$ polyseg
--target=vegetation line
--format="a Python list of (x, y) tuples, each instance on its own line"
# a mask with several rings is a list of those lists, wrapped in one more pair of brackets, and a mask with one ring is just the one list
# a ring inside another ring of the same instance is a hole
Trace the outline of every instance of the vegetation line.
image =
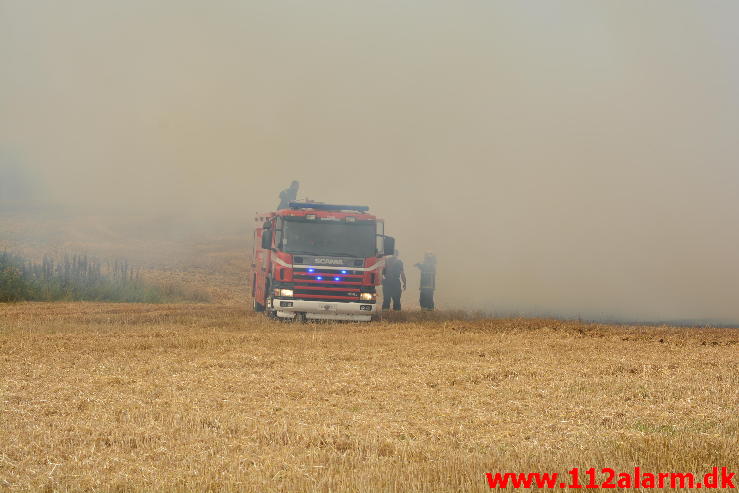
[(3, 251), (0, 255), (0, 302), (33, 301), (101, 301), (155, 303), (180, 302), (210, 302), (209, 294), (201, 290), (188, 288), (178, 283), (159, 283), (146, 280), (142, 275), (140, 269), (135, 269), (125, 259), (105, 263), (83, 254), (64, 255), (63, 260), (57, 261), (46, 255), (41, 262), (34, 262), (18, 255)]

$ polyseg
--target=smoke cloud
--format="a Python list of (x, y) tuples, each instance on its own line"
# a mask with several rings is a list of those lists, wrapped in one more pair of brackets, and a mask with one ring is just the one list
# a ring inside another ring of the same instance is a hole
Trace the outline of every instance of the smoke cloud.
[[(274, 2), (128, 1), (124, 2), (0, 0), (0, 153), (37, 178), (46, 201), (90, 210), (249, 225), (255, 212), (274, 208), (278, 192), (294, 179), (301, 180), (301, 196), (327, 202), (367, 204), (385, 220), (410, 271), (426, 249), (439, 257), (438, 298), (442, 306), (533, 314), (653, 320), (702, 319), (739, 321), (739, 159), (739, 39), (735, 26), (739, 4), (731, 0), (694, 1), (480, 1)], [(407, 293), (415, 293), (416, 274)]]

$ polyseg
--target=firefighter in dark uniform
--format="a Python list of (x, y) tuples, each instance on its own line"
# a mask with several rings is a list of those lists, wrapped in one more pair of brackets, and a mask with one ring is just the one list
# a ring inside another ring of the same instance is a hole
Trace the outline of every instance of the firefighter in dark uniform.
[(419, 300), (421, 308), (425, 310), (434, 310), (434, 297), (436, 270), (436, 258), (432, 252), (426, 252), (423, 261), (414, 265), (420, 270), (420, 298)]
[(279, 196), (280, 202), (277, 210), (288, 209), (291, 202), (296, 200), (299, 187), (299, 181), (293, 181), (290, 186), (290, 187), (282, 191)]
[[(402, 291), (406, 289), (406, 279), (403, 262), (398, 257), (398, 251), (395, 250), (394, 255), (386, 259), (385, 267), (383, 270), (383, 302), (382, 309), (386, 310), (390, 309), (391, 299), (393, 306), (393, 310), (401, 311), (401, 297)], [(401, 279), (402, 281), (402, 289), (401, 288)]]

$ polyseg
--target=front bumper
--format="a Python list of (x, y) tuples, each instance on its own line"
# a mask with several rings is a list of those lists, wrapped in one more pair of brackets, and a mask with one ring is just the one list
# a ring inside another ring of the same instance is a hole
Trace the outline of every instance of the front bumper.
[[(373, 314), (377, 312), (377, 305), (373, 304), (357, 302), (342, 302), (320, 301), (300, 300), (274, 299), (272, 302), (276, 317), (290, 319), (295, 318), (297, 314), (305, 314), (306, 319), (323, 320), (366, 321), (370, 321)], [(280, 306), (282, 301), (292, 303), (292, 307)]]

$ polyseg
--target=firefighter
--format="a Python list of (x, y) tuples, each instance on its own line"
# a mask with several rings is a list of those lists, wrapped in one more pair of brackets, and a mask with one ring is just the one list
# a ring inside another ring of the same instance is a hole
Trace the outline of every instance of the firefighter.
[[(386, 310), (390, 309), (391, 299), (393, 306), (393, 310), (401, 311), (401, 296), (402, 292), (407, 286), (403, 262), (399, 259), (397, 250), (395, 250), (394, 255), (386, 259), (385, 267), (383, 270), (383, 302), (382, 309)], [(401, 279), (402, 281), (402, 291), (401, 289)]]
[(419, 268), (420, 272), (420, 296), (419, 301), (420, 305), (423, 310), (434, 310), (434, 297), (436, 270), (436, 257), (432, 252), (427, 251), (422, 262), (415, 264), (415, 267)]
[(299, 181), (292, 181), (290, 187), (284, 190), (279, 194), (280, 202), (277, 210), (288, 209), (291, 202), (296, 200), (299, 187)]

